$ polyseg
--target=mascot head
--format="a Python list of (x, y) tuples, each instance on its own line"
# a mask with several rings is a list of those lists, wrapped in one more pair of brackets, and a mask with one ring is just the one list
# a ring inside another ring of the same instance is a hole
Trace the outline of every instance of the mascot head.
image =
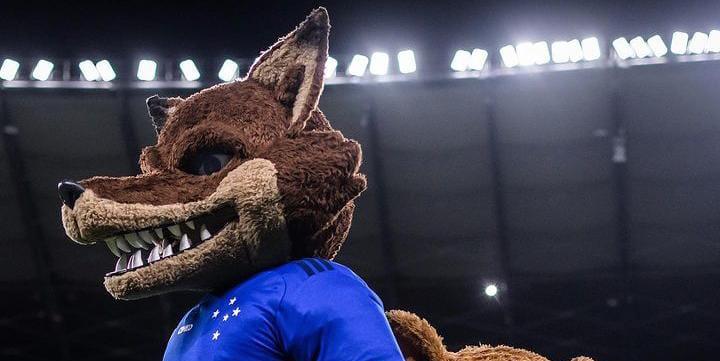
[(104, 243), (118, 259), (103, 282), (109, 293), (119, 299), (134, 299), (179, 290), (212, 290), (229, 286), (258, 271), (296, 258), (316, 256), (332, 259), (347, 236), (354, 208), (353, 200), (366, 188), (366, 180), (359, 170), (361, 159), (360, 145), (332, 129), (317, 105), (323, 86), (323, 72), (327, 56), (329, 23), (326, 9), (316, 9), (293, 31), (281, 39), (258, 58), (244, 79), (213, 86), (184, 99), (153, 96), (147, 100), (148, 109), (158, 135), (157, 144), (145, 148), (140, 156), (141, 175), (127, 177), (95, 177), (77, 182), (66, 181), (59, 183), (62, 219), (67, 235), (76, 242), (83, 244)]

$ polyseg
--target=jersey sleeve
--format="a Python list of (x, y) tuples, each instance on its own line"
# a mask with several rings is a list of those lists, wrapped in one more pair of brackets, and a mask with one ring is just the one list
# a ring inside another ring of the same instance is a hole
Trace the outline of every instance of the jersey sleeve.
[(404, 360), (384, 314), (382, 303), (363, 281), (339, 272), (323, 272), (307, 279), (292, 292), (288, 293), (281, 303), (276, 319), (285, 351), (294, 361), (315, 361), (348, 360), (362, 361), (379, 360), (402, 361)]

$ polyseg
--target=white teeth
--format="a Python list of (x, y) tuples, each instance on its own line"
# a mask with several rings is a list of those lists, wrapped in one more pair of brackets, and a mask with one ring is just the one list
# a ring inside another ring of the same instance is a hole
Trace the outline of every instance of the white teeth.
[(172, 245), (170, 244), (168, 244), (163, 251), (162, 256), (162, 258), (165, 258), (173, 255)]
[(164, 238), (163, 233), (161, 228), (156, 228), (158, 229), (154, 229), (155, 234), (161, 239)]
[(195, 226), (194, 221), (188, 221), (184, 224), (188, 225), (186, 226), (192, 230), (195, 230)]
[(142, 241), (140, 239), (137, 233), (133, 232), (124, 235), (125, 238), (133, 247), (147, 249), (147, 245)]
[(105, 240), (105, 241), (107, 245), (110, 250), (115, 256), (120, 257), (120, 253), (117, 246), (115, 239), (115, 237), (110, 237), (106, 239)]
[(126, 269), (127, 261), (127, 255), (124, 254), (120, 256), (117, 262), (115, 267), (115, 271), (121, 271)]
[(145, 230), (138, 232), (138, 233), (141, 239), (142, 240), (149, 245), (153, 243), (154, 239), (154, 238), (150, 233), (150, 231), (146, 230)]
[(180, 237), (182, 233), (180, 228), (179, 225), (173, 225), (167, 227), (170, 232), (177, 237)]
[(128, 268), (131, 269), (139, 267), (144, 265), (142, 258), (141, 250), (137, 250), (130, 259), (128, 263)]
[(201, 225), (200, 232), (200, 237), (202, 241), (204, 241), (211, 238), (212, 236), (207, 229), (205, 225)]
[(155, 246), (150, 253), (150, 254), (147, 260), (149, 263), (152, 262), (156, 261), (160, 259), (160, 254), (162, 250), (161, 247), (157, 246)]
[(128, 253), (132, 251), (132, 249), (125, 239), (121, 236), (117, 237), (116, 236), (116, 241), (118, 248)]
[(187, 235), (188, 234), (183, 234), (180, 241), (179, 246), (179, 251), (182, 251), (187, 249), (191, 247), (191, 244)]

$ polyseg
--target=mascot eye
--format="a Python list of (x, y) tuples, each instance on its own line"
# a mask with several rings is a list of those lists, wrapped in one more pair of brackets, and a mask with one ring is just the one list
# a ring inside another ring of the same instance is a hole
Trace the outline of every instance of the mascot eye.
[(201, 151), (194, 154), (187, 158), (183, 163), (182, 169), (188, 173), (198, 175), (209, 175), (220, 171), (228, 163), (231, 158), (230, 154), (219, 151)]

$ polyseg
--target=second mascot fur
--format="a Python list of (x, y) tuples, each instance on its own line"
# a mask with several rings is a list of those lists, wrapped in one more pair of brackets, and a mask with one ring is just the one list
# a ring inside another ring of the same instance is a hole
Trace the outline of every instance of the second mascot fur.
[(360, 173), (361, 155), (360, 145), (333, 129), (317, 105), (323, 86), (323, 71), (328, 52), (329, 19), (325, 8), (315, 9), (303, 23), (261, 55), (252, 66), (246, 78), (205, 89), (185, 99), (152, 97), (146, 103), (158, 136), (157, 144), (143, 149), (140, 159), (142, 174), (129, 177), (96, 177), (77, 182), (65, 181), (59, 184), (63, 223), (68, 237), (81, 244), (105, 243), (119, 259), (105, 279), (105, 287), (114, 298), (130, 300), (181, 290), (206, 291), (202, 300), (184, 316), (170, 338), (164, 360), (431, 360), (546, 360), (535, 353), (509, 347), (472, 346), (455, 353), (446, 350), (436, 332), (425, 320), (403, 310), (384, 313), (382, 303), (360, 278), (345, 267), (332, 261), (348, 234), (354, 210), (354, 200), (366, 187), (366, 177)]

